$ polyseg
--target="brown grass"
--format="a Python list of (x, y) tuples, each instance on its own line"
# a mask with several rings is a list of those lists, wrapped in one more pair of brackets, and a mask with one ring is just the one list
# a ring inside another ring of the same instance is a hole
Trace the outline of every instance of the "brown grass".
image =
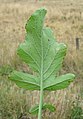
[[(73, 103), (77, 103), (79, 100), (79, 105), (83, 106), (82, 101), (82, 91), (83, 91), (82, 87), (83, 81), (82, 83), (83, 73), (82, 74), (83, 66), (83, 60), (82, 62), (83, 55), (83, 51), (82, 47), (83, 43), (83, 36), (82, 38), (83, 30), (83, 0), (78, 0), (74, 1), (70, 0), (61, 0), (63, 1), (57, 0), (49, 0), (41, 2), (36, 3), (33, 1), (28, 0), (28, 2), (23, 2), (22, 0), (19, 2), (15, 2), (15, 0), (13, 2), (7, 3), (8, 1), (4, 0), (3, 2), (0, 0), (0, 67), (7, 64), (12, 66), (16, 68), (17, 69), (24, 70), (28, 70), (25, 64), (22, 64), (22, 61), (17, 57), (16, 53), (16, 49), (19, 43), (24, 41), (25, 33), (25, 27), (24, 29), (27, 20), (32, 13), (37, 9), (42, 6), (46, 7), (48, 11), (46, 18), (45, 25), (51, 27), (53, 30), (57, 40), (60, 42), (65, 42), (68, 46), (68, 53), (63, 64), (63, 68), (61, 71), (61, 73), (71, 72), (76, 74), (76, 81), (70, 85), (67, 89), (60, 91), (49, 93), (47, 92), (45, 93), (46, 97), (45, 101), (52, 102), (56, 107), (56, 112), (52, 114), (49, 114), (49, 112), (46, 113), (46, 117), (48, 114), (48, 119), (70, 119), (70, 111), (72, 107)], [(4, 113), (0, 113), (1, 116), (0, 119), (17, 119), (17, 115), (24, 111), (27, 112), (27, 109), (22, 105), (26, 105), (29, 107), (35, 103), (38, 103), (37, 95), (39, 95), (38, 92), (28, 92), (24, 93), (11, 82), (9, 82), (4, 79), (6, 77), (0, 78), (1, 82), (0, 87), (1, 90), (0, 94), (5, 98), (3, 102), (3, 104), (0, 102), (2, 104), (1, 108), (2, 109)], [(80, 48), (77, 52), (75, 42), (76, 37), (80, 38)], [(6, 108), (8, 108), (10, 115), (14, 114), (13, 115), (8, 117), (8, 112), (5, 113)], [(12, 100), (14, 104), (12, 107)], [(6, 91), (5, 88), (9, 88)], [(17, 111), (20, 110), (20, 112)], [(13, 111), (12, 109), (13, 106)]]

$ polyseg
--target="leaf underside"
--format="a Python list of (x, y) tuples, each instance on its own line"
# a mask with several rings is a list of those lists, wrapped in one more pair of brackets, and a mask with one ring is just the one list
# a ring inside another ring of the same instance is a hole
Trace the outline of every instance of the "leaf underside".
[(55, 38), (51, 29), (43, 26), (44, 22), (44, 19), (47, 11), (43, 8), (41, 8), (31, 15), (31, 16), (27, 22), (26, 26), (25, 27), (26, 31), (26, 35), (24, 43), (20, 44), (17, 50), (17, 53), (20, 57), (29, 67), (30, 68), (34, 71), (36, 75), (35, 76), (30, 74), (23, 73), (18, 71), (13, 71), (11, 75), (10, 74), (10, 79), (14, 81), (19, 87), (24, 88), (30, 90), (40, 90), (41, 84), (40, 85), (41, 79), (41, 72), (42, 70), (42, 74), (43, 80), (42, 78), (43, 86), (43, 90), (47, 90), (52, 91), (62, 89), (67, 87), (73, 80), (75, 76), (75, 75), (70, 73), (57, 77), (57, 73), (60, 69), (61, 68), (64, 57), (65, 57), (67, 48), (65, 44), (61, 43), (58, 43)]

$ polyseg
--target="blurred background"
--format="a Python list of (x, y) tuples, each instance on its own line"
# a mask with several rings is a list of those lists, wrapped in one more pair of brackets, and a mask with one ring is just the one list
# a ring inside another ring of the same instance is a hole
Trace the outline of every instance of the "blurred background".
[(43, 6), (47, 9), (48, 12), (46, 16), (45, 22), (45, 26), (51, 27), (58, 42), (64, 42), (68, 47), (67, 54), (64, 60), (62, 70), (61, 68), (60, 74), (64, 74), (70, 72), (75, 74), (76, 75), (76, 79), (67, 89), (61, 90), (54, 92), (45, 92), (45, 102), (51, 102), (55, 105), (56, 109), (55, 113), (51, 113), (48, 111), (44, 112), (43, 117), (43, 119), (83, 119), (83, 0), (44, 0), (40, 1), (36, 0), (0, 0), (0, 119), (37, 119), (37, 117), (31, 116), (28, 111), (31, 106), (38, 103), (39, 99), (39, 98), (36, 97), (39, 96), (39, 92), (35, 91), (28, 91), (18, 88), (14, 83), (9, 80), (8, 81), (8, 76), (11, 72), (14, 69), (26, 72), (31, 72), (31, 70), (27, 67), (25, 63), (23, 63), (17, 55), (16, 50), (19, 44), (24, 41), (25, 35), (25, 25), (27, 20), (34, 11)]

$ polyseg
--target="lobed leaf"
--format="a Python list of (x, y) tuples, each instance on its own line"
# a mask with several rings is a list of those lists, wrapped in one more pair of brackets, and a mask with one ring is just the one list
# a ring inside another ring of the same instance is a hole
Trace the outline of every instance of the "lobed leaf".
[(60, 69), (61, 68), (64, 57), (65, 57), (67, 48), (65, 44), (61, 43), (58, 43), (55, 38), (51, 29), (43, 26), (45, 17), (47, 11), (43, 8), (42, 8), (38, 10), (33, 14), (31, 16), (27, 22), (26, 27), (25, 25), (26, 31), (26, 35), (25, 42), (19, 45), (18, 49), (17, 50), (18, 55), (20, 56), (23, 61), (27, 63), (27, 64), (32, 70), (36, 72), (36, 76), (31, 75), (20, 72), (15, 71), (11, 74), (10, 79), (14, 81), (19, 87), (24, 88), (30, 90), (40, 90), (41, 88), (41, 83), (40, 85), (41, 80), (43, 84), (43, 89), (46, 90), (52, 91), (61, 89), (65, 88), (72, 82), (75, 77), (73, 74), (68, 74), (57, 77), (57, 73)]

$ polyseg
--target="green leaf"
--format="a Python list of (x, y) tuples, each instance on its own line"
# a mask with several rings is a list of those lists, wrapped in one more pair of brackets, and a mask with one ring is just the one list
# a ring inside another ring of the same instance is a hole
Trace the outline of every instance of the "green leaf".
[(67, 47), (66, 46), (64, 43), (58, 43), (55, 38), (51, 29), (43, 26), (45, 17), (47, 11), (43, 8), (42, 8), (38, 10), (33, 14), (31, 16), (27, 22), (26, 27), (25, 25), (26, 31), (26, 35), (25, 42), (19, 45), (19, 46), (17, 50), (18, 55), (20, 56), (23, 61), (27, 63), (27, 64), (32, 70), (36, 72), (35, 74), (37, 74), (34, 76), (29, 74), (25, 74), (21, 72), (16, 72), (16, 71), (11, 74), (11, 80), (15, 81), (16, 83), (19, 87), (24, 88), (30, 90), (41, 90), (39, 89), (43, 88), (43, 90), (48, 90), (53, 91), (59, 89), (66, 88), (74, 78), (75, 76), (72, 74), (68, 74), (58, 77), (56, 76), (58, 71), (59, 71), (62, 65), (63, 60), (66, 54)]
[(39, 110), (39, 105), (37, 103), (36, 105), (32, 107), (29, 111), (30, 114), (37, 115)]
[(41, 8), (31, 15), (31, 16), (27, 22), (27, 23), (25, 27), (26, 31), (26, 35), (24, 43), (20, 44), (17, 50), (17, 52), (20, 57), (35, 73), (34, 73), (35, 75), (28, 74), (16, 71), (13, 71), (11, 75), (10, 74), (10, 79), (16, 83), (19, 87), (24, 88), (30, 90), (40, 90), (40, 101), (39, 105), (37, 105), (30, 110), (30, 113), (37, 114), (38, 112), (38, 119), (41, 119), (42, 117), (42, 110), (49, 109), (52, 113), (55, 109), (55, 107), (49, 104), (43, 104), (43, 91), (46, 90), (52, 91), (61, 89), (65, 88), (72, 82), (75, 77), (75, 75), (70, 73), (60, 76), (57, 77), (57, 73), (60, 69), (62, 65), (63, 60), (66, 54), (67, 47), (66, 46), (64, 43), (58, 43), (55, 38), (51, 29), (46, 27), (44, 27), (44, 22), (45, 16), (47, 11), (43, 8)]
[(44, 104), (43, 107), (44, 110), (48, 109), (50, 112), (54, 112), (56, 109), (53, 105), (49, 104)]
[[(56, 110), (54, 106), (50, 104), (43, 104), (42, 109), (43, 110), (47, 110), (47, 108), (50, 112), (54, 112)], [(36, 105), (29, 110), (29, 114), (30, 113), (34, 115), (37, 115), (39, 110), (39, 105), (38, 104)]]
[(66, 88), (70, 83), (71, 82), (72, 82), (75, 77), (75, 75), (73, 74), (69, 74), (71, 73), (67, 74), (57, 77), (54, 78), (54, 77), (49, 80), (49, 79), (44, 82), (44, 90), (47, 90), (52, 91)]
[(40, 86), (39, 88), (39, 84), (38, 79), (34, 76), (29, 74), (16, 71), (13, 71), (9, 77), (13, 82), (14, 80), (16, 84), (21, 88), (23, 88), (29, 90), (39, 90)]

